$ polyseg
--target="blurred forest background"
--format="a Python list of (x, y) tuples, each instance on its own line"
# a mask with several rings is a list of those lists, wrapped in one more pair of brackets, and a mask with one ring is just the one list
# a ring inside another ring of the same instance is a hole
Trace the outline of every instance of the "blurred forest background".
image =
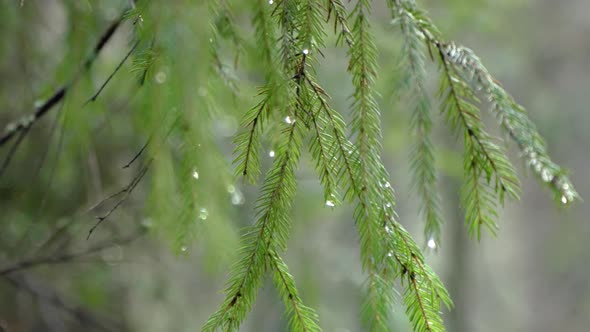
[[(249, 55), (253, 45), (249, 0), (231, 1), (243, 41), (236, 49), (231, 36), (210, 36), (209, 12), (199, 1), (151, 1), (153, 8), (134, 25), (131, 19), (121, 24), (87, 72), (82, 66), (105, 30), (131, 3), (127, 1), (0, 0), (0, 128), (29, 113), (72, 77), (78, 77), (63, 101), (31, 128), (0, 176), (0, 331), (195, 331), (219, 305), (225, 276), (236, 251), (241, 228), (251, 223), (257, 189), (232, 178), (232, 138), (238, 129), (240, 115), (258, 101), (254, 97), (262, 81), (256, 57)], [(519, 167), (523, 182), (522, 201), (509, 203), (500, 213), (501, 228), (496, 239), (486, 234), (479, 243), (467, 237), (456, 192), (462, 171), (460, 147), (437, 114), (436, 138), (445, 224), (442, 244), (426, 256), (448, 287), (456, 307), (444, 316), (450, 332), (522, 331), (584, 331), (590, 326), (590, 208), (580, 201), (567, 210), (553, 204), (550, 193)], [(582, 198), (590, 196), (590, 130), (589, 96), (590, 86), (590, 3), (582, 0), (459, 0), (437, 1), (420, 1), (447, 37), (475, 49), (489, 69), (530, 113), (556, 161), (573, 171), (571, 175)], [(317, 309), (324, 331), (362, 331), (359, 313), (363, 276), (360, 268), (357, 237), (350, 206), (326, 207), (311, 164), (305, 157), (298, 173), (299, 187), (293, 214), (294, 227), (286, 258), (306, 303)], [(423, 226), (409, 182), (409, 114), (396, 93), (401, 38), (383, 1), (375, 1), (373, 26), (379, 51), (380, 69), (378, 82), (383, 121), (385, 159), (397, 194), (399, 220), (420, 240)], [(346, 114), (351, 90), (343, 48), (334, 48), (335, 37), (330, 35), (318, 75), (338, 111)], [(287, 331), (282, 304), (273, 287), (264, 287), (242, 331)], [(88, 101), (133, 47), (130, 57), (95, 100)], [(411, 331), (402, 307), (398, 308), (399, 331)], [(182, 157), (185, 148), (200, 151), (192, 161)], [(210, 43), (221, 43), (219, 57), (211, 57)], [(184, 129), (162, 141), (171, 126), (179, 126)], [(12, 143), (0, 149), (1, 160), (10, 155)], [(109, 216), (87, 238), (98, 217)], [(267, 167), (272, 158), (272, 139), (264, 163)], [(125, 168), (148, 141), (146, 152)], [(191, 236), (178, 237), (178, 228), (189, 229)], [(126, 188), (133, 188), (106, 201), (102, 200)], [(211, 61), (218, 61), (216, 74), (209, 70)], [(511, 151), (516, 165), (521, 166), (515, 148)], [(187, 114), (176, 124), (175, 113)], [(148, 70), (138, 70), (147, 61), (151, 61)], [(189, 190), (189, 210), (184, 205)], [(430, 87), (436, 88), (435, 74)]]

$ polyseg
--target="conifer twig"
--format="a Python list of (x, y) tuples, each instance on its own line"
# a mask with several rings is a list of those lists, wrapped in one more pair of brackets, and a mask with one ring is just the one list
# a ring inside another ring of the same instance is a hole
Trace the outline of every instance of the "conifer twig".
[[(439, 55), (441, 65), (444, 67), (445, 72), (453, 78), (451, 84), (464, 84), (462, 90), (469, 94), (473, 95), (477, 92), (485, 97), (491, 104), (491, 111), (498, 117), (501, 127), (518, 146), (527, 163), (537, 177), (551, 188), (558, 200), (565, 204), (575, 201), (579, 196), (563, 168), (553, 162), (548, 154), (545, 142), (528, 116), (524, 108), (516, 102), (492, 76), (475, 53), (470, 49), (452, 42), (444, 42), (438, 29), (416, 6), (414, 1), (404, 0), (388, 0), (400, 15), (404, 15), (420, 30), (421, 38), (429, 49), (434, 48)], [(503, 200), (502, 193), (498, 199)], [(451, 70), (457, 72), (451, 74)]]
[(94, 206), (91, 210), (102, 204), (102, 203), (122, 194), (124, 195), (119, 201), (104, 214), (97, 217), (97, 221), (90, 229), (87, 236), (88, 240), (92, 234), (100, 225), (104, 221), (109, 218), (111, 214), (117, 210), (130, 196), (133, 191), (148, 171), (150, 166), (153, 159), (150, 159), (146, 164), (132, 180), (128, 185), (119, 191), (109, 196), (98, 203)]
[(116, 74), (119, 71), (126, 61), (140, 44), (139, 40), (134, 43), (134, 44), (119, 63), (116, 67), (109, 75), (105, 81), (104, 81), (100, 87), (83, 105), (84, 106), (92, 102), (96, 101), (96, 100), (104, 89)]

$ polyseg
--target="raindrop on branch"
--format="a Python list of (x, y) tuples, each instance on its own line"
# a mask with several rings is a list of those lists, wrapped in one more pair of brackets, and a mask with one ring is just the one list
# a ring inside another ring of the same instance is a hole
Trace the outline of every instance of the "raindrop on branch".
[(231, 201), (233, 205), (241, 205), (243, 204), (245, 200), (243, 194), (239, 191), (234, 191), (231, 196)]
[(567, 204), (568, 202), (568, 200), (566, 196), (565, 195), (561, 197), (561, 201), (563, 204)]
[(160, 71), (155, 75), (155, 79), (156, 83), (161, 84), (165, 83), (167, 78), (166, 72)]
[(545, 182), (549, 182), (553, 180), (553, 176), (548, 169), (543, 169), (541, 173), (542, 180)]
[(206, 220), (208, 218), (209, 214), (207, 209), (205, 208), (201, 208), (199, 212), (199, 219), (204, 220)]
[(437, 245), (435, 240), (431, 238), (431, 239), (428, 240), (427, 243), (428, 248), (432, 249), (436, 249)]

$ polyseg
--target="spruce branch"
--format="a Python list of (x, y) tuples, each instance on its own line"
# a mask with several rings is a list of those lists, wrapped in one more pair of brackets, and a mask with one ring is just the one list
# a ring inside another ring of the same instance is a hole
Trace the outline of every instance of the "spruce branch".
[[(479, 114), (479, 110), (473, 105), (476, 99), (471, 90), (458, 80), (441, 55), (443, 72), (441, 76), (440, 93), (443, 104), (443, 112), (447, 113), (447, 117), (453, 128), (459, 128), (463, 131), (465, 155), (464, 160), (464, 169), (467, 176), (464, 186), (464, 193), (462, 203), (466, 211), (466, 222), (469, 226), (470, 234), (476, 235), (479, 240), (481, 236), (481, 225), (486, 226), (494, 235), (497, 228), (495, 219), (497, 206), (493, 197), (497, 196), (499, 203), (503, 202), (504, 194), (508, 193), (512, 198), (518, 198), (518, 181), (515, 172), (504, 151), (497, 145), (492, 142), (492, 138), (485, 132)], [(487, 185), (491, 185), (492, 176), (494, 180), (494, 190), (495, 195), (490, 196)], [(479, 178), (483, 178), (485, 182), (480, 182)]]
[[(365, 25), (363, 15), (359, 15), (353, 25), (352, 33), (355, 38), (349, 51), (350, 57), (349, 70), (353, 76), (353, 84), (355, 88), (353, 107), (355, 114), (353, 122), (353, 131), (356, 135), (357, 145), (356, 149), (347, 149), (341, 144), (340, 154), (345, 161), (344, 165), (355, 165), (349, 179), (350, 185), (358, 201), (355, 211), (355, 217), (361, 238), (361, 252), (366, 253), (368, 249), (377, 249), (375, 259), (368, 260), (378, 264), (373, 265), (375, 273), (369, 272), (367, 303), (364, 307), (365, 319), (372, 330), (388, 330), (387, 317), (391, 312), (382, 310), (393, 302), (393, 285), (395, 278), (406, 275), (400, 272), (410, 268), (425, 281), (420, 289), (409, 289), (421, 300), (410, 303), (408, 310), (423, 308), (424, 315), (412, 317), (415, 326), (434, 326), (435, 330), (443, 330), (442, 325), (434, 323), (441, 321), (438, 309), (440, 300), (450, 307), (451, 302), (446, 290), (438, 278), (425, 264), (420, 250), (409, 235), (395, 219), (393, 190), (387, 181), (389, 177), (380, 160), (380, 135), (379, 112), (369, 89), (375, 75), (374, 62), (374, 48), (371, 44), (370, 35), (361, 33)], [(368, 243), (376, 244), (377, 248), (370, 248), (362, 241), (368, 235), (373, 235), (375, 240)], [(433, 301), (429, 304), (423, 303), (419, 291), (428, 293)], [(359, 3), (353, 12), (362, 13), (369, 3)], [(367, 226), (372, 217), (378, 217), (384, 222)], [(341, 141), (345, 140), (344, 135), (336, 129), (335, 136)], [(366, 154), (368, 149), (373, 149), (370, 156)], [(387, 292), (379, 288), (386, 285)], [(366, 228), (373, 228), (372, 234)]]
[[(323, 90), (310, 79), (309, 83), (320, 102), (321, 109), (327, 118), (330, 128), (333, 148), (337, 151), (340, 179), (345, 182), (347, 189), (345, 197), (349, 200), (356, 199), (355, 219), (361, 235), (361, 250), (363, 254), (370, 250), (376, 253), (376, 259), (369, 259), (368, 268), (369, 277), (366, 283), (367, 295), (362, 311), (365, 321), (371, 330), (389, 330), (390, 307), (394, 299), (394, 283), (396, 278), (401, 276), (402, 266), (395, 262), (401, 262), (403, 257), (407, 257), (405, 265), (413, 268), (425, 281), (424, 289), (431, 294), (436, 294), (436, 299), (450, 306), (448, 294), (436, 276), (424, 263), (420, 250), (409, 235), (394, 218), (395, 214), (393, 208), (395, 201), (390, 185), (385, 179), (390, 178), (380, 162), (380, 146), (374, 144), (376, 157), (364, 159), (365, 166), (373, 166), (369, 172), (363, 171), (361, 149), (348, 141), (344, 132), (343, 121), (338, 113), (331, 109), (327, 103)], [(370, 138), (378, 142), (380, 136), (378, 111), (366, 85), (371, 82), (375, 70), (357, 61), (364, 59), (359, 54), (355, 43), (360, 39), (351, 39), (349, 52), (357, 51), (357, 53), (351, 55), (351, 65), (349, 69), (354, 76), (354, 64), (363, 75), (352, 79), (356, 89), (354, 97), (353, 108), (365, 107), (365, 111), (373, 112), (370, 117), (365, 115), (372, 127), (377, 129), (370, 132)], [(427, 310), (424, 317), (420, 318), (423, 322), (440, 321), (438, 310), (432, 310), (433, 305), (421, 304)], [(367, 130), (358, 130), (362, 126), (355, 126), (357, 138), (362, 134), (367, 141)], [(368, 227), (360, 225), (374, 220), (384, 220)], [(372, 176), (364, 182), (373, 186), (363, 185), (363, 176), (367, 177)], [(371, 235), (373, 241), (362, 241)], [(341, 20), (343, 26), (348, 26), (345, 20)], [(360, 27), (357, 21), (352, 29)], [(373, 228), (372, 234), (366, 231)], [(358, 98), (364, 99), (359, 103)], [(416, 302), (416, 309), (420, 305)], [(430, 316), (437, 316), (436, 320)]]
[(347, 14), (344, 6), (340, 0), (327, 0), (326, 9), (327, 7), (327, 16), (326, 21), (329, 22), (333, 14), (334, 17), (334, 32), (336, 33), (338, 30), (338, 25), (340, 28), (336, 44), (339, 45), (343, 41), (348, 45), (346, 46), (351, 47), (353, 43), (351, 33), (347, 21)]
[[(386, 182), (381, 188), (381, 194), (384, 198), (380, 218), (383, 222), (385, 233), (389, 236), (385, 244), (388, 255), (383, 267), (394, 272), (396, 277), (401, 279), (404, 290), (403, 294), (406, 311), (415, 331), (445, 331), (440, 311), (441, 303), (448, 308), (452, 307), (452, 302), (446, 289), (438, 277), (426, 263), (423, 254), (411, 236), (395, 218), (395, 212), (393, 207), (394, 197), (393, 189)], [(380, 167), (381, 176), (387, 176), (387, 172), (384, 167)]]
[(497, 117), (502, 127), (512, 140), (516, 142), (527, 164), (541, 181), (549, 185), (559, 200), (564, 204), (570, 203), (577, 199), (578, 195), (563, 169), (552, 161), (548, 154), (544, 140), (538, 132), (534, 124), (527, 115), (525, 109), (515, 101), (511, 95), (493, 78), (476, 54), (469, 48), (450, 42), (437, 46), (448, 62), (461, 71), (463, 80), (471, 84), (472, 88), (481, 92), (491, 105), (490, 109)]
[(301, 131), (299, 121), (292, 124), (287, 124), (283, 131), (284, 141), (277, 153), (277, 157), (261, 189), (261, 195), (257, 201), (256, 207), (258, 219), (255, 225), (247, 231), (243, 238), (244, 244), (241, 250), (241, 257), (233, 267), (232, 272), (225, 291), (226, 297), (220, 309), (212, 315), (204, 327), (202, 331), (214, 331), (220, 328), (227, 330), (236, 330), (255, 301), (256, 293), (261, 284), (262, 275), (268, 262), (270, 248), (284, 249), (289, 232), (290, 224), (288, 213), (295, 190), (296, 181), (294, 172), (300, 155), (301, 145)]
[[(277, 158), (268, 172), (256, 205), (258, 221), (245, 235), (241, 258), (233, 268), (226, 290), (226, 298), (218, 311), (212, 315), (204, 327), (202, 331), (214, 331), (220, 328), (227, 330), (236, 330), (254, 302), (265, 269), (273, 260), (280, 280), (288, 281), (285, 266), (281, 266), (273, 253), (277, 250), (285, 250), (290, 227), (290, 222), (288, 214), (295, 190), (296, 181), (294, 172), (300, 158), (302, 139), (308, 127), (308, 116), (315, 100), (304, 87), (308, 55), (312, 46), (321, 41), (320, 28), (316, 23), (317, 7), (311, 2), (299, 5), (295, 1), (278, 1), (273, 15), (283, 29), (282, 40), (282, 58), (284, 62), (284, 70), (292, 74), (292, 78), (286, 82), (286, 92), (280, 106), (287, 114), (280, 133), (284, 140), (277, 152)], [(292, 309), (295, 313), (292, 323), (293, 329), (314, 331), (319, 329), (315, 321), (315, 313), (294, 301), (294, 284), (287, 285), (279, 283), (279, 291), (287, 296), (293, 306), (288, 306), (288, 311)], [(269, 100), (265, 99), (245, 122), (252, 127), (251, 134), (238, 136), (238, 160), (248, 160), (251, 144), (257, 137), (255, 132), (259, 118), (268, 106)], [(238, 170), (248, 170), (246, 161), (239, 163)], [(263, 93), (269, 99), (268, 84)]]
[(579, 198), (578, 194), (563, 168), (553, 162), (548, 154), (544, 141), (535, 126), (526, 113), (525, 109), (514, 100), (488, 71), (479, 58), (471, 49), (452, 42), (444, 42), (439, 31), (426, 15), (416, 6), (414, 1), (404, 0), (390, 0), (390, 3), (399, 16), (407, 16), (421, 32), (420, 37), (426, 44), (430, 52), (433, 48), (439, 54), (440, 60), (448, 70), (457, 71), (452, 76), (474, 95), (481, 94), (491, 105), (491, 110), (498, 118), (501, 126), (511, 139), (516, 142), (527, 164), (538, 178), (552, 189), (556, 198), (564, 204), (568, 204)]
[(262, 63), (267, 64), (263, 67), (266, 82), (266, 86), (270, 91), (269, 96), (271, 96), (270, 104), (272, 108), (278, 105), (278, 101), (284, 97), (284, 92), (281, 88), (285, 75), (281, 70), (281, 65), (278, 60), (278, 51), (276, 46), (277, 30), (271, 16), (271, 12), (267, 0), (257, 0), (253, 2), (253, 24), (255, 29), (256, 49), (260, 58)]
[(347, 138), (345, 132), (345, 122), (340, 114), (329, 106), (325, 92), (319, 85), (308, 78), (307, 82), (312, 89), (321, 106), (321, 113), (317, 113), (317, 117), (325, 116), (327, 121), (328, 131), (332, 134), (324, 137), (331, 139), (329, 149), (334, 154), (337, 168), (336, 172), (338, 181), (343, 183), (346, 190), (345, 197), (348, 201), (352, 201), (357, 197), (357, 193), (360, 193), (360, 188), (356, 183), (356, 172), (354, 168), (358, 163), (358, 153), (355, 153), (355, 147)]
[(338, 151), (333, 148), (333, 140), (331, 136), (327, 131), (329, 125), (328, 120), (324, 113), (320, 110), (316, 112), (314, 110), (310, 116), (313, 129), (313, 133), (311, 137), (309, 147), (312, 158), (315, 162), (315, 168), (320, 177), (320, 181), (324, 188), (324, 199), (326, 206), (332, 207), (339, 203), (337, 193), (338, 186), (337, 182), (338, 174), (339, 173), (336, 164), (338, 157), (335, 153)]
[(269, 264), (272, 272), (275, 285), (278, 290), (287, 310), (291, 331), (314, 332), (319, 332), (321, 329), (318, 324), (318, 315), (313, 309), (304, 305), (299, 295), (292, 276), (289, 272), (286, 264), (275, 250), (269, 250)]
[[(243, 50), (244, 41), (240, 34), (240, 29), (237, 27), (232, 9), (230, 5), (227, 1), (221, 1), (209, 1), (209, 14), (213, 19), (210, 25), (211, 31), (209, 41), (209, 48), (213, 63), (212, 69), (220, 78), (225, 85), (235, 95), (238, 91), (237, 77), (233, 71), (238, 67), (240, 56)], [(233, 67), (225, 64), (222, 60), (219, 52), (221, 40), (229, 40), (233, 45), (236, 51), (233, 63)]]
[(440, 245), (442, 217), (440, 211), (439, 204), (440, 200), (437, 189), (437, 178), (434, 154), (431, 138), (432, 125), (431, 112), (431, 103), (424, 86), (426, 74), (425, 69), (425, 55), (422, 48), (421, 32), (413, 23), (406, 13), (402, 12), (398, 18), (394, 11), (392, 16), (396, 18), (404, 39), (404, 43), (402, 51), (402, 64), (406, 69), (402, 79), (405, 89), (413, 100), (410, 104), (413, 110), (410, 125), (415, 141), (410, 154), (410, 163), (412, 174), (412, 181), (413, 187), (420, 200), (420, 211), (425, 218), (424, 234), (426, 241), (434, 241), (435, 245)]
[[(380, 161), (381, 147), (380, 116), (378, 108), (373, 96), (372, 87), (376, 74), (376, 47), (373, 41), (367, 16), (370, 9), (370, 1), (359, 0), (351, 13), (353, 20), (351, 31), (352, 35), (353, 47), (349, 48), (349, 65), (348, 69), (352, 76), (354, 91), (352, 97), (353, 120), (352, 125), (357, 144), (359, 156), (358, 175), (359, 189), (361, 193), (355, 212), (360, 241), (362, 267), (368, 273), (367, 291), (362, 311), (365, 323), (370, 331), (385, 331), (389, 330), (390, 313), (393, 302), (393, 289), (394, 279), (382, 274), (380, 266), (387, 252), (384, 246), (386, 233), (378, 219), (379, 207), (375, 208), (373, 204), (380, 198), (379, 187), (384, 179), (377, 178)], [(391, 291), (383, 291), (383, 287)]]
[(271, 94), (266, 90), (262, 90), (260, 94), (264, 95), (265, 99), (261, 101), (258, 105), (246, 112), (242, 120), (242, 127), (247, 130), (238, 134), (234, 140), (235, 147), (234, 154), (235, 155), (234, 164), (236, 164), (236, 176), (244, 176), (249, 183), (255, 183), (260, 173), (260, 166), (259, 151), (261, 147), (260, 137), (263, 129), (263, 124), (268, 117), (269, 110), (268, 105), (269, 99)]

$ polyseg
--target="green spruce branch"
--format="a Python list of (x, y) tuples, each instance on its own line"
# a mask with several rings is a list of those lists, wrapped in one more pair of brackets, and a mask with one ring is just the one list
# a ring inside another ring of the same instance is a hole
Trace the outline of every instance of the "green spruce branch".
[(408, 1), (396, 0), (394, 5), (399, 13), (410, 18), (421, 32), (421, 38), (427, 45), (432, 56), (432, 49), (439, 54), (440, 62), (445, 68), (445, 75), (452, 76), (457, 83), (463, 85), (462, 89), (472, 95), (482, 95), (491, 105), (491, 110), (499, 119), (501, 127), (505, 130), (511, 139), (516, 142), (529, 166), (537, 176), (551, 188), (562, 203), (567, 204), (579, 198), (564, 169), (554, 163), (548, 155), (544, 141), (522, 106), (516, 103), (511, 95), (505, 91), (489, 72), (472, 50), (452, 42), (445, 42), (436, 26), (429, 20), (425, 13), (416, 7), (414, 1)]
[(425, 64), (426, 58), (420, 36), (421, 32), (408, 15), (403, 12), (399, 16), (393, 11), (393, 16), (397, 18), (404, 40), (404, 45), (402, 51), (401, 65), (406, 68), (402, 80), (404, 88), (413, 100), (408, 105), (413, 111), (411, 117), (410, 125), (415, 141), (410, 154), (410, 164), (412, 172), (412, 184), (420, 200), (420, 210), (426, 221), (424, 229), (425, 240), (429, 242), (431, 247), (440, 245), (442, 218), (439, 206), (440, 199), (438, 195), (437, 184), (437, 174), (434, 153), (434, 149), (431, 139), (433, 122), (431, 116), (431, 103), (424, 85), (426, 77)]
[[(268, 2), (260, 0), (253, 4), (255, 38), (259, 46), (258, 54), (267, 62), (277, 64), (271, 68), (265, 67), (265, 85), (260, 91), (261, 102), (245, 113), (242, 123), (245, 130), (236, 137), (236, 169), (238, 174), (254, 184), (260, 171), (259, 155), (264, 125), (270, 124), (272, 134), (280, 128), (277, 157), (265, 178), (257, 204), (257, 223), (244, 234), (240, 258), (232, 269), (222, 305), (209, 319), (203, 330), (237, 330), (254, 303), (265, 272), (270, 272), (283, 300), (292, 331), (320, 331), (317, 314), (301, 302), (293, 279), (280, 255), (286, 248), (291, 222), (288, 215), (295, 189), (294, 171), (300, 158), (303, 142), (307, 143), (320, 182), (324, 188), (324, 199), (327, 206), (339, 204), (338, 190), (345, 189), (344, 201), (355, 202), (354, 216), (359, 234), (362, 266), (368, 277), (362, 315), (367, 328), (372, 331), (390, 331), (396, 283), (402, 282), (402, 300), (414, 331), (435, 332), (444, 330), (441, 308), (453, 306), (450, 296), (439, 278), (427, 264), (421, 250), (412, 237), (396, 219), (394, 193), (389, 181), (389, 175), (382, 162), (380, 112), (375, 99), (374, 83), (377, 72), (377, 52), (368, 18), (371, 8), (369, 0), (358, 0), (349, 14), (340, 0), (314, 1), (281, 0)], [(492, 103), (493, 112), (500, 114), (501, 123), (522, 149), (532, 143), (526, 154), (530, 164), (534, 157), (533, 168), (545, 182), (551, 183), (565, 195), (564, 187), (571, 192), (566, 197), (567, 203), (577, 196), (561, 169), (551, 177), (543, 174), (558, 168), (539, 155), (547, 153), (541, 140), (523, 111), (492, 78), (470, 50), (443, 41), (440, 33), (413, 1), (389, 0), (393, 18), (399, 23), (404, 40), (403, 61), (407, 68), (405, 75), (406, 91), (413, 98), (411, 126), (416, 141), (410, 156), (414, 187), (421, 201), (420, 209), (426, 220), (425, 236), (439, 243), (441, 222), (432, 136), (431, 104), (425, 87), (426, 73), (424, 69), (427, 54), (440, 65), (439, 98), (450, 127), (463, 138), (465, 180), (462, 192), (462, 201), (470, 233), (479, 238), (483, 227), (495, 232), (497, 210), (506, 195), (518, 199), (519, 184), (513, 168), (497, 138), (486, 133), (479, 110), (481, 94)], [(341, 115), (328, 104), (329, 96), (314, 77), (317, 56), (322, 54), (324, 31), (323, 14), (333, 22), (338, 45), (347, 44), (349, 60), (348, 70), (353, 80), (351, 139), (347, 137), (346, 124)], [(524, 135), (517, 126), (526, 126)], [(519, 112), (518, 118), (507, 107)]]

